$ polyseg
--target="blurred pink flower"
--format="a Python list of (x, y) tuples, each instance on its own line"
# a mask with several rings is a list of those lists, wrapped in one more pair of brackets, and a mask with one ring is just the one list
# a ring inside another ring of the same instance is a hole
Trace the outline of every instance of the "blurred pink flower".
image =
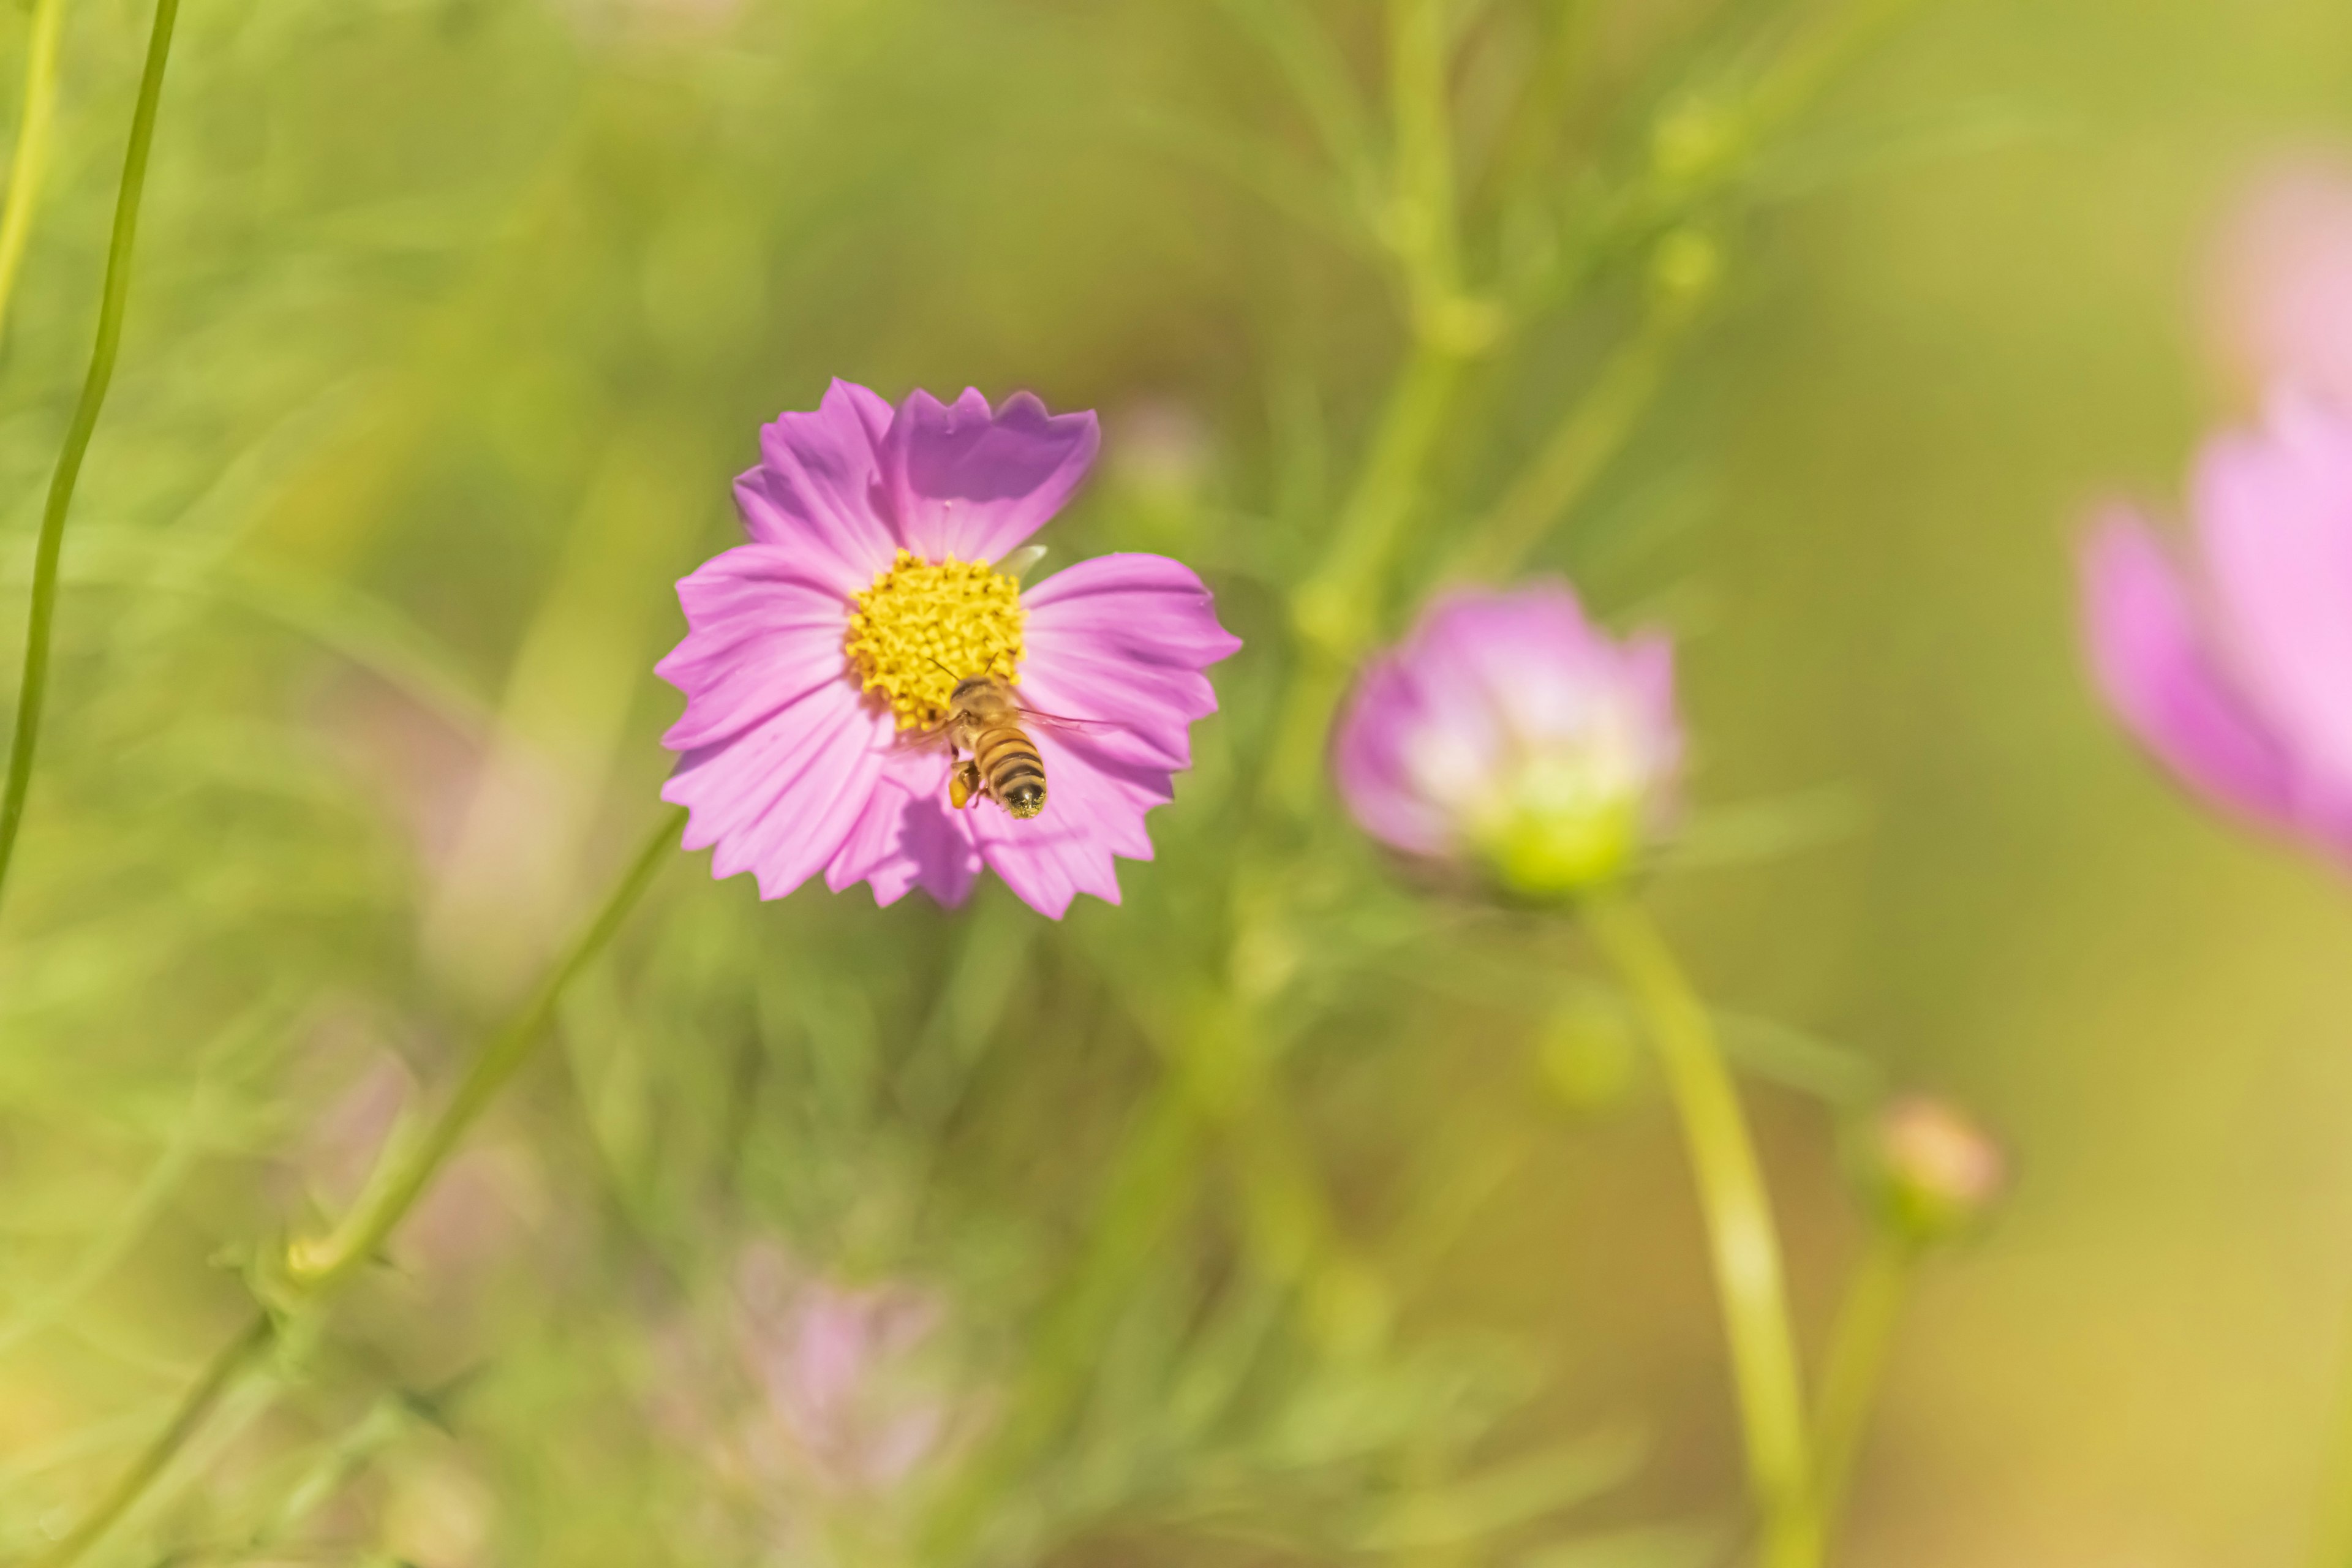
[(901, 1482), (937, 1450), (948, 1432), (946, 1399), (908, 1375), (911, 1363), (945, 1320), (940, 1301), (929, 1293), (897, 1281), (857, 1288), (803, 1272), (780, 1249), (761, 1245), (747, 1249), (738, 1266), (734, 1330), (739, 1355), (762, 1399), (758, 1414), (746, 1426), (746, 1452), (754, 1470), (812, 1480), (829, 1492), (872, 1492)]
[(1442, 861), (1473, 860), (1513, 891), (1538, 897), (1567, 893), (1613, 876), (1668, 812), (1683, 745), (1673, 700), (1672, 648), (1663, 636), (1645, 633), (1619, 643), (1589, 623), (1568, 585), (1550, 582), (1508, 591), (1455, 593), (1431, 606), (1404, 644), (1370, 664), (1345, 705), (1336, 735), (1333, 763), (1339, 791), (1358, 822), (1370, 834), (1409, 855)]
[[(995, 411), (972, 389), (948, 406), (919, 390), (896, 409), (867, 389), (836, 380), (814, 413), (786, 413), (762, 431), (762, 461), (737, 480), (736, 498), (752, 542), (718, 556), (678, 584), (690, 632), (656, 670), (688, 695), (688, 709), (663, 742), (684, 754), (662, 795), (691, 809), (687, 847), (715, 847), (714, 876), (752, 871), (763, 898), (783, 897), (820, 870), (834, 891), (866, 880), (884, 904), (919, 885), (944, 905), (961, 902), (984, 863), (1038, 911), (1058, 919), (1078, 891), (1118, 901), (1114, 857), (1150, 858), (1144, 813), (1171, 797), (1171, 773), (1190, 765), (1189, 726), (1217, 706), (1203, 669), (1240, 646), (1217, 622), (1211, 596), (1192, 571), (1162, 556), (1118, 553), (1076, 563), (1026, 592), (1003, 560), (1058, 510), (1087, 472), (1098, 443), (1092, 414), (1051, 416), (1035, 398), (1019, 394)], [(950, 763), (944, 748), (908, 742), (940, 719), (956, 679), (985, 673), (1016, 680), (1023, 703), (1088, 727), (1029, 729), (1049, 783), (1045, 815), (1022, 821), (985, 799), (959, 813), (946, 804)]]
[(2191, 498), (2195, 543), (2188, 562), (2178, 561), (2129, 508), (2115, 507), (2094, 528), (2082, 554), (2089, 653), (2105, 699), (2146, 745), (2192, 787), (2235, 812), (2298, 835), (2352, 864), (2352, 420), (2311, 397), (2287, 393), (2273, 399), (2263, 428), (2211, 440), (2197, 462)]
[(2280, 163), (2252, 181), (2222, 227), (2216, 249), (2208, 300), (2210, 330), (2222, 361), (2251, 387), (2297, 384), (2352, 411), (2352, 168), (2338, 159), (2309, 155)]
[(747, 1528), (767, 1550), (761, 1562), (827, 1563), (844, 1528), (874, 1549), (911, 1546), (932, 1488), (949, 1474), (946, 1461), (982, 1429), (988, 1405), (958, 1357), (945, 1301), (930, 1289), (896, 1279), (852, 1285), (807, 1266), (782, 1247), (763, 1240), (743, 1247), (716, 1315), (680, 1316), (652, 1334), (648, 1415), (655, 1428), (690, 1458), (718, 1508), (704, 1522), (716, 1534), (702, 1557), (741, 1557), (740, 1531)]

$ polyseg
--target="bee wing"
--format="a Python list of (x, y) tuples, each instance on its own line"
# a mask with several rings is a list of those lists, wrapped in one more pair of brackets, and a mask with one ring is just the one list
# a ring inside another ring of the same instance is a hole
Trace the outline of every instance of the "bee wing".
[(948, 742), (949, 721), (944, 720), (935, 724), (915, 730), (900, 731), (894, 737), (893, 745), (898, 750), (935, 750), (946, 745)]
[(1103, 734), (1118, 732), (1130, 727), (1118, 721), (1097, 719), (1082, 719), (1047, 713), (1016, 702), (1020, 713), (1024, 723), (1033, 723), (1042, 728), (1073, 732)]

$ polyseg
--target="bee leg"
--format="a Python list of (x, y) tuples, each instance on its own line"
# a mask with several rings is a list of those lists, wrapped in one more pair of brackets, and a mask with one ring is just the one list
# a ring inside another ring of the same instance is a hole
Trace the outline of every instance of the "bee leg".
[(971, 800), (982, 793), (982, 783), (976, 760), (964, 758), (959, 762), (950, 775), (949, 791), (951, 808), (961, 810)]

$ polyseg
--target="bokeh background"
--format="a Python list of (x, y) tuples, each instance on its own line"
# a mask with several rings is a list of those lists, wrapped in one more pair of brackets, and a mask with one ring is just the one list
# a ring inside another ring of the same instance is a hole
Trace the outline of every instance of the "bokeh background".
[[(1388, 894), (1386, 934), (1255, 957), (1313, 977), (1268, 1093), (1356, 1261), (1337, 1274), (1268, 1267), (1253, 1162), (1161, 1136), (1175, 952), (1214, 952), (1235, 858), (1261, 854), (1231, 804), (1282, 661), (1282, 595), (1339, 501), (1402, 344), (1392, 287), (1329, 205), (1265, 15), (1307, 18), (1378, 103), (1381, 24), (1353, 0), (190, 0), (165, 99), (122, 368), (74, 515), (53, 719), (0, 937), (0, 1541), (14, 1558), (76, 1520), (243, 1311), (242, 1268), (347, 1201), (402, 1103), (428, 1100), (651, 824), (676, 697), (648, 668), (683, 630), (669, 584), (734, 536), (726, 489), (763, 421), (845, 375), (884, 391), (1025, 388), (1106, 420), (1098, 475), (1051, 538), (1056, 556), (1160, 549), (1196, 563), (1248, 646), (1127, 901), (1048, 925), (991, 886), (961, 914), (809, 889), (771, 907), (684, 856), (374, 1276), (230, 1406), (105, 1560), (398, 1563), (1712, 1563), (1732, 1537), (1740, 1468), (1695, 1209), (1674, 1123), (1639, 1054), (1560, 1012), (1587, 961), (1546, 932)], [(2352, 889), (2190, 806), (2137, 757), (2087, 694), (2074, 626), (2073, 531), (2101, 495), (2172, 496), (2199, 433), (2249, 406), (2209, 341), (2210, 255), (2237, 192), (2276, 159), (2352, 143), (2352, 13), (2326, 0), (1927, 0), (1871, 43), (1706, 214), (1722, 279), (1633, 436), (1539, 552), (1614, 624), (1664, 623), (1682, 636), (1696, 820), (1731, 825), (1654, 883), (1654, 904), (1743, 1048), (1812, 1348), (1862, 1236), (1839, 1154), (1849, 1112), (1881, 1083), (1953, 1094), (2002, 1131), (2019, 1178), (1995, 1225), (1927, 1269), (1863, 1466), (1845, 1561), (1914, 1568), (2288, 1563), (2305, 1552), (2352, 1309)], [(1457, 119), (1474, 218), (1616, 177), (1684, 93), (1834, 10), (1762, 0), (1495, 0), (1463, 6)], [(146, 12), (119, 0), (68, 0), (56, 162), (0, 353), (1, 586), (22, 598), (41, 493), (80, 376)], [(1638, 312), (1638, 266), (1527, 328), (1452, 421), (1417, 525), (1432, 559), (1530, 448)], [(1070, 1308), (1106, 1232), (1098, 1199), (1157, 1148), (1188, 1194), (1098, 1311)], [(862, 1348), (850, 1394), (793, 1382), (813, 1323)], [(1376, 1345), (1347, 1327), (1359, 1268), (1393, 1311)], [(1039, 1386), (1065, 1387), (1034, 1441), (1007, 1442)], [(23, 60), (25, 13), (0, 15), (0, 75)]]

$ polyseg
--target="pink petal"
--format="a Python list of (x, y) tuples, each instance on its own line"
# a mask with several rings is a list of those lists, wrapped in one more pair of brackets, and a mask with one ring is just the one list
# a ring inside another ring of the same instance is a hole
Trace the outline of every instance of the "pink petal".
[(1042, 712), (1108, 725), (1133, 736), (1168, 768), (1190, 766), (1189, 725), (1216, 710), (1215, 694), (1201, 668), (1232, 655), (1241, 645), (1216, 621), (1213, 597), (1190, 570), (1163, 556), (1118, 553), (1081, 562), (1024, 594), (1026, 653), (1021, 677), (1023, 701)]
[(1373, 836), (1406, 853), (1432, 856), (1444, 854), (1453, 846), (1453, 818), (1416, 787), (1410, 770), (1410, 756), (1425, 729), (1421, 699), (1399, 656), (1390, 655), (1367, 668), (1344, 702), (1335, 731), (1331, 760), (1335, 784), (1351, 815)]
[(2102, 692), (2110, 705), (2146, 745), (2194, 787), (2242, 811), (2281, 824), (2292, 816), (2291, 765), (2276, 742), (2216, 668), (2176, 571), (2147, 530), (2127, 512), (2116, 510), (2099, 525), (2084, 547), (2082, 569), (2090, 655)]
[(1025, 822), (1013, 817), (992, 802), (983, 801), (967, 810), (966, 818), (984, 860), (1021, 899), (1049, 918), (1061, 919), (1076, 894), (1086, 891), (1116, 905), (1120, 898), (1112, 856), (1150, 860), (1153, 853), (1143, 822), (1144, 813), (1171, 796), (1167, 770), (1121, 758), (1094, 736), (1066, 734), (1040, 728), (1030, 731), (1046, 771), (1048, 796), (1045, 813)]
[(1013, 549), (1059, 510), (1090, 467), (1098, 445), (1098, 428), (1092, 412), (1052, 417), (1034, 395), (1016, 394), (993, 414), (979, 391), (970, 388), (950, 407), (919, 389), (898, 408), (883, 446), (883, 472), (899, 536), (914, 552), (929, 560), (995, 561)]
[(1622, 668), (1617, 646), (1587, 619), (1575, 595), (1563, 582), (1539, 582), (1504, 593), (1464, 591), (1441, 600), (1424, 619), (1407, 652), (1408, 660), (1433, 708), (1486, 711), (1507, 721), (1512, 732), (1528, 740), (1578, 735), (1591, 724), (1594, 701), (1615, 690)]
[(880, 510), (880, 445), (893, 417), (887, 403), (864, 387), (835, 379), (814, 413), (785, 412), (761, 431), (761, 462), (737, 479), (734, 493), (747, 529), (754, 542), (786, 548), (842, 596), (868, 584), (876, 572), (887, 568), (899, 541)]
[(1192, 570), (1167, 557), (1145, 553), (1113, 553), (1080, 562), (1024, 592), (1030, 630), (1042, 626), (1060, 635), (1083, 636), (1114, 645), (1132, 657), (1171, 667), (1200, 668), (1229, 657), (1242, 646), (1216, 619), (1213, 596)]
[(730, 741), (688, 752), (662, 791), (663, 798), (691, 810), (685, 847), (714, 847), (712, 875), (720, 879), (752, 870), (763, 899), (780, 898), (793, 891), (837, 853), (878, 784), (891, 732), (889, 720), (868, 707), (846, 680), (825, 685)]
[(982, 864), (967, 824), (949, 810), (945, 795), (950, 763), (944, 751), (920, 750), (900, 743), (884, 758), (882, 781), (826, 870), (827, 886), (838, 892), (860, 881), (870, 882), (877, 903), (887, 906), (919, 885), (943, 907), (955, 908), (968, 897)]
[(678, 752), (709, 745), (742, 731), (824, 684), (846, 679), (843, 643), (847, 616), (846, 602), (811, 573), (810, 563), (787, 547), (751, 544), (723, 552), (678, 584), (678, 595), (690, 627), (686, 638), (656, 666), (656, 673), (688, 695), (687, 711), (664, 737), (664, 745)]
[(2274, 403), (2263, 435), (2224, 438), (2209, 445), (2199, 467), (2195, 489), (2199, 536), (2218, 598), (2228, 655), (2246, 694), (2289, 748), (2334, 779), (2352, 780), (2352, 425), (2315, 402), (2284, 396)]
[(1660, 734), (1674, 737), (1675, 749), (1679, 750), (1679, 726), (1675, 694), (1675, 653), (1671, 637), (1661, 632), (1636, 632), (1623, 644), (1620, 656), (1626, 683)]

